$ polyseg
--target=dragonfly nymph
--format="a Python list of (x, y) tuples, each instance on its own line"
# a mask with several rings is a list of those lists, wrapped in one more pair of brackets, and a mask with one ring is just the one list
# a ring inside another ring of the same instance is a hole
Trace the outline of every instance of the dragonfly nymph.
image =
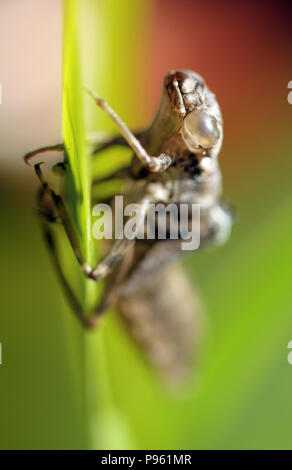
[[(151, 360), (168, 378), (177, 379), (184, 375), (192, 356), (193, 349), (199, 334), (199, 303), (193, 287), (177, 263), (185, 252), (181, 250), (181, 240), (151, 238), (150, 240), (141, 238), (113, 240), (108, 252), (96, 266), (89, 266), (83, 256), (73, 224), (68, 214), (61, 194), (57, 194), (46, 181), (40, 163), (34, 163), (34, 169), (41, 183), (38, 201), (43, 230), (55, 264), (71, 305), (82, 324), (87, 327), (98, 325), (101, 315), (114, 305), (135, 337), (142, 346)], [(95, 181), (96, 185), (109, 179), (118, 178), (127, 181), (123, 193), (125, 204), (139, 203), (141, 221), (145, 220), (149, 203), (186, 204), (191, 208), (193, 204), (200, 204), (200, 249), (207, 245), (219, 245), (225, 242), (229, 236), (232, 224), (231, 212), (222, 198), (222, 184), (218, 158), (223, 138), (223, 123), (220, 108), (214, 94), (208, 88), (201, 76), (189, 70), (170, 71), (164, 78), (161, 97), (156, 115), (148, 128), (137, 133), (132, 132), (106, 102), (90, 90), (86, 90), (97, 106), (104, 110), (117, 127), (119, 134), (99, 142), (93, 150), (94, 155), (114, 146), (127, 145), (134, 151), (131, 164), (116, 171), (108, 177)], [(95, 281), (105, 280), (104, 294), (95, 311), (88, 315), (83, 309), (75, 294), (67, 281), (62, 269), (52, 225), (57, 218), (62, 223), (76, 257), (85, 275)], [(54, 150), (63, 152), (64, 144), (58, 144), (54, 146), (43, 147), (27, 154), (25, 158), (27, 162), (41, 153)], [(61, 162), (60, 167), (66, 171), (66, 164)]]

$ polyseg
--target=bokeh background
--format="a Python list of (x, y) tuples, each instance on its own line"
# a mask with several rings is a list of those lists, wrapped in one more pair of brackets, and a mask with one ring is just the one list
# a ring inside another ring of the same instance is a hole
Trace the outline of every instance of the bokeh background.
[[(218, 251), (197, 253), (183, 264), (193, 283), (199, 287), (207, 313), (204, 344), (197, 359), (193, 383), (178, 395), (168, 392), (148, 367), (115, 314), (110, 313), (99, 332), (84, 334), (68, 309), (39, 231), (34, 200), (37, 186), (33, 173), (21, 160), (25, 152), (40, 145), (57, 143), (62, 137), (62, 54), (63, 6), (60, 0), (2, 0), (0, 7), (0, 80), (2, 87), (2, 102), (0, 106), (1, 268), (0, 341), (2, 345), (2, 363), (0, 367), (0, 449), (72, 449), (89, 448), (200, 449), (211, 448), (228, 449), (291, 448), (292, 392), (292, 367), (288, 362), (288, 343), (292, 338), (291, 201), (292, 106), (288, 102), (288, 83), (292, 78), (291, 4), (283, 1), (252, 2), (169, 0), (87, 0), (83, 2), (86, 20), (88, 48), (84, 62), (95, 61), (100, 74), (91, 86), (108, 99), (132, 128), (148, 125), (157, 104), (163, 75), (168, 69), (189, 68), (198, 71), (216, 93), (225, 121), (225, 136), (221, 157), (226, 198), (236, 207), (237, 221), (229, 243)], [(95, 123), (101, 130), (111, 126), (102, 115)]]

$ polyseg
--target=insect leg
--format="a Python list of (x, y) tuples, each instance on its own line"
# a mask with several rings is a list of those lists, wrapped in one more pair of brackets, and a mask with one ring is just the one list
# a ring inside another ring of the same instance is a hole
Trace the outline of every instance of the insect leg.
[(74, 253), (82, 269), (87, 277), (92, 278), (93, 273), (92, 269), (85, 260), (83, 256), (82, 252), (76, 232), (71, 222), (70, 218), (63, 201), (61, 197), (50, 187), (45, 179), (41, 170), (41, 164), (35, 164), (34, 166), (36, 174), (42, 185), (44, 191), (48, 193), (51, 197), (54, 203), (57, 212), (62, 222), (67, 235)]
[(105, 100), (101, 99), (96, 93), (89, 89), (85, 89), (88, 94), (95, 102), (111, 119), (115, 123), (121, 134), (128, 144), (133, 150), (143, 165), (153, 172), (160, 173), (167, 169), (171, 164), (171, 157), (165, 154), (161, 154), (158, 156), (150, 156), (140, 142), (115, 112), (108, 104)]
[(56, 151), (60, 152), (64, 150), (64, 144), (62, 143), (60, 143), (55, 145), (49, 146), (45, 146), (34, 150), (28, 153), (24, 156), (24, 162), (28, 164), (30, 160), (31, 159), (37, 155), (40, 154), (52, 151)]
[[(91, 144), (93, 145), (93, 149), (92, 153), (93, 155), (99, 152), (107, 149), (114, 146), (128, 146), (128, 144), (124, 137), (120, 136), (120, 135), (112, 137), (112, 136), (105, 138), (103, 133), (102, 137), (92, 141)], [(146, 131), (142, 131), (135, 133), (134, 134), (137, 139), (139, 139), (143, 136)]]
[[(121, 260), (129, 246), (134, 243), (134, 239), (124, 238), (115, 242), (107, 256), (92, 269), (84, 259), (77, 235), (63, 201), (61, 197), (50, 187), (45, 179), (41, 170), (41, 164), (34, 165), (36, 174), (42, 185), (44, 191), (50, 195), (54, 203), (57, 213), (61, 220), (69, 240), (74, 253), (86, 277), (93, 279), (97, 281), (103, 279), (111, 272), (113, 267)], [(151, 202), (150, 197), (145, 197), (140, 202), (140, 209), (139, 213), (135, 214), (135, 219), (138, 218), (139, 222), (144, 223), (144, 220), (149, 202)]]
[(87, 318), (85, 317), (83, 308), (75, 295), (66, 278), (61, 267), (60, 261), (55, 240), (53, 233), (48, 223), (42, 221), (42, 229), (44, 237), (46, 242), (58, 276), (62, 286), (66, 294), (72, 309), (83, 326), (87, 326), (86, 322)]
[(54, 211), (53, 208), (48, 209), (43, 203), (45, 192), (46, 191), (41, 187), (38, 197), (38, 211), (41, 217), (41, 227), (49, 252), (62, 287), (68, 299), (70, 306), (83, 327), (87, 328), (91, 328), (97, 325), (98, 321), (103, 313), (112, 305), (112, 296), (109, 296), (107, 292), (105, 294), (95, 307), (90, 315), (86, 315), (86, 311), (82, 306), (70, 285), (64, 273), (60, 260), (58, 245), (51, 226), (55, 221)]
[[(91, 273), (89, 277), (91, 277), (96, 280), (102, 279), (108, 275), (111, 272), (113, 268), (124, 256), (129, 247), (132, 246), (135, 241), (135, 238), (125, 238), (116, 240), (109, 252), (101, 262), (97, 264), (97, 265)], [(145, 196), (138, 204), (139, 208), (139, 212), (135, 213), (135, 220), (138, 219), (139, 229), (143, 229), (144, 225), (145, 217), (147, 213), (148, 205), (152, 200), (151, 196)], [(129, 220), (133, 219), (133, 215)]]
[[(94, 147), (92, 153), (93, 156), (99, 152), (114, 146), (129, 146), (125, 139), (121, 136), (117, 136), (105, 138), (103, 134), (102, 139), (97, 139), (97, 142), (93, 143)], [(41, 147), (29, 152), (23, 156), (25, 163), (29, 164), (30, 160), (36, 156), (48, 152), (52, 152), (54, 151), (59, 152), (64, 151), (64, 143), (58, 143), (58, 144), (47, 146)], [(138, 138), (143, 135), (143, 131), (135, 134)]]
[(59, 254), (56, 241), (54, 236), (53, 231), (50, 226), (55, 220), (54, 212), (52, 208), (49, 211), (46, 206), (45, 208), (43, 203), (45, 194), (46, 193), (43, 187), (39, 190), (38, 201), (38, 211), (41, 217), (41, 226), (42, 230), (48, 249), (59, 279), (69, 301), (71, 307), (76, 316), (83, 326), (87, 326), (87, 319), (84, 314), (85, 313), (81, 305), (69, 284), (64, 274), (63, 270), (61, 266)]
[(62, 286), (69, 301), (71, 307), (77, 318), (81, 323), (83, 327), (90, 328), (96, 326), (98, 321), (101, 316), (110, 306), (109, 302), (105, 299), (102, 300), (100, 304), (96, 307), (91, 315), (86, 315), (86, 312), (77, 298), (74, 292), (66, 278), (64, 274), (63, 270), (61, 266), (57, 245), (53, 232), (50, 227), (48, 222), (44, 220), (42, 222), (42, 228), (43, 234), (45, 239), (59, 279)]
[(33, 165), (37, 176), (42, 185), (44, 191), (50, 195), (54, 203), (57, 213), (61, 220), (69, 240), (72, 248), (78, 261), (81, 266), (82, 270), (86, 273), (91, 271), (91, 269), (84, 259), (80, 246), (77, 235), (71, 221), (62, 199), (49, 185), (45, 179), (41, 170), (41, 164), (40, 163)]

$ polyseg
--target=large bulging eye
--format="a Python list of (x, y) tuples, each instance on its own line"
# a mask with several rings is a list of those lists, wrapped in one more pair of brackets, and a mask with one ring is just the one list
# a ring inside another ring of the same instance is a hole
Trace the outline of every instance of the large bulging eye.
[(194, 151), (200, 146), (206, 149), (213, 147), (218, 141), (220, 137), (220, 131), (217, 119), (213, 116), (201, 110), (194, 110), (188, 114), (185, 118), (183, 122), (182, 133), (183, 138), (187, 146), (190, 150)]

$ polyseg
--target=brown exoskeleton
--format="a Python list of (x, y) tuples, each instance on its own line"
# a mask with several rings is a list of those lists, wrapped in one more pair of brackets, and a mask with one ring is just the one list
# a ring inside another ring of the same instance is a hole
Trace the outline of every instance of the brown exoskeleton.
[[(192, 288), (186, 280), (175, 261), (181, 256), (180, 240), (139, 240), (130, 240), (126, 238), (114, 241), (107, 255), (94, 267), (89, 266), (84, 259), (73, 227), (61, 197), (50, 188), (44, 177), (39, 162), (33, 166), (42, 185), (39, 201), (45, 235), (60, 276), (75, 312), (84, 326), (91, 327), (97, 324), (102, 314), (111, 304), (115, 306), (151, 359), (168, 377), (176, 378), (182, 375), (189, 361), (196, 335), (196, 326), (193, 315), (195, 299)], [(105, 101), (90, 90), (86, 91), (115, 123), (121, 135), (99, 143), (94, 153), (115, 145), (129, 145), (134, 152), (131, 165), (117, 171), (110, 178), (127, 179), (124, 195), (127, 202), (139, 202), (142, 220), (146, 217), (148, 204), (152, 203), (196, 204), (200, 204), (200, 232), (201, 246), (208, 244), (221, 244), (228, 238), (232, 223), (230, 211), (221, 199), (221, 175), (218, 163), (218, 154), (222, 145), (223, 127), (220, 109), (215, 97), (200, 76), (190, 70), (170, 71), (164, 78), (161, 100), (155, 117), (149, 128), (135, 135), (127, 127)], [(49, 224), (57, 217), (61, 220), (79, 263), (86, 276), (96, 281), (106, 278), (105, 294), (95, 312), (89, 316), (85, 314), (66, 280), (61, 268), (53, 235)], [(37, 154), (50, 150), (64, 150), (63, 143), (52, 147), (44, 147), (26, 155), (26, 162)]]

